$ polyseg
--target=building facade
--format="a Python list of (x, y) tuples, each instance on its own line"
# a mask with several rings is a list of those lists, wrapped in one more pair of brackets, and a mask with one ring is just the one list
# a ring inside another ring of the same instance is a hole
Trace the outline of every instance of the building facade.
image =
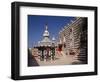
[(81, 63), (88, 63), (86, 62), (87, 60), (87, 18), (85, 17), (78, 17), (73, 21), (71, 21), (71, 23), (69, 25), (65, 26), (64, 27), (59, 33), (59, 44), (62, 45), (62, 51), (67, 55), (76, 55), (77, 54), (78, 55), (77, 59), (81, 61), (83, 62)]

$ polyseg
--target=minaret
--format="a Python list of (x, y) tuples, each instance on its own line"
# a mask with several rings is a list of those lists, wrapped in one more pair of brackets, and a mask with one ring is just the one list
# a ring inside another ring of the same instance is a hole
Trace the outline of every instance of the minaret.
[(63, 43), (67, 42), (66, 41), (65, 34), (63, 38)]

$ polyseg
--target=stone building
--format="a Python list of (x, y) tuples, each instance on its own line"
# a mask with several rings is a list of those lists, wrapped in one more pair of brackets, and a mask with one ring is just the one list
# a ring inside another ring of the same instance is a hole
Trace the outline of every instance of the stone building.
[(55, 38), (54, 36), (51, 40), (50, 38), (50, 34), (49, 33), (47, 24), (46, 24), (44, 33), (43, 34), (43, 39), (40, 41), (38, 41), (38, 45), (35, 46), (33, 50), (33, 53), (35, 53), (34, 49), (35, 51), (36, 49), (39, 57), (40, 55), (40, 60), (49, 59), (51, 56), (53, 60), (54, 59), (55, 53), (56, 41), (55, 43)]
[(62, 45), (62, 51), (67, 55), (76, 55), (77, 53), (78, 57), (77, 59), (81, 61), (83, 62), (81, 63), (87, 63), (87, 18), (83, 17), (78, 17), (73, 21), (71, 21), (71, 23), (69, 25), (65, 26), (64, 27), (59, 33), (59, 44)]

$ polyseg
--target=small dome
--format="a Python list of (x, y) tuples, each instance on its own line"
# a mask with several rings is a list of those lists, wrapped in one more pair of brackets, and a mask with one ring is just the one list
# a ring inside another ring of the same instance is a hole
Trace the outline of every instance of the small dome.
[(55, 41), (55, 37), (52, 37), (52, 40)]
[(49, 36), (48, 28), (46, 24), (46, 28), (44, 32), (43, 36)]

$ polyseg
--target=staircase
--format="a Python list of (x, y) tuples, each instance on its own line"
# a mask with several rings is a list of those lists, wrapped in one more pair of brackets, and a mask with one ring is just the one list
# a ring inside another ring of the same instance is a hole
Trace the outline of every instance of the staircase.
[(87, 64), (87, 48), (85, 47), (83, 48), (81, 48), (80, 51), (80, 55), (78, 55), (78, 60), (80, 60), (83, 64)]

